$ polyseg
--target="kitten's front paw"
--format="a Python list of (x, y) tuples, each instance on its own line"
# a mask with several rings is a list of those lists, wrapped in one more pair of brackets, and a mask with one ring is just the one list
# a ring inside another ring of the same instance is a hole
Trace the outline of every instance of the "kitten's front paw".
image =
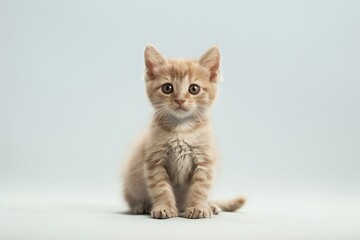
[(211, 207), (207, 206), (196, 206), (192, 207), (189, 207), (185, 209), (185, 216), (188, 218), (195, 219), (204, 218), (208, 218), (212, 217), (213, 211)]
[(165, 205), (157, 205), (159, 206), (154, 206), (150, 213), (151, 215), (151, 217), (158, 219), (163, 219), (177, 217), (178, 215), (177, 210), (169, 207)]

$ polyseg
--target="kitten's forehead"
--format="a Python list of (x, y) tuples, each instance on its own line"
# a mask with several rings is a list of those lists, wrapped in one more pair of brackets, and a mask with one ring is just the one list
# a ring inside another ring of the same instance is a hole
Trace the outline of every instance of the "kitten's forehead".
[(199, 65), (199, 63), (193, 60), (171, 59), (172, 60), (168, 60), (168, 62), (165, 67), (163, 74), (164, 74), (171, 78), (171, 80), (180, 80), (208, 79), (209, 77), (209, 73), (206, 69)]

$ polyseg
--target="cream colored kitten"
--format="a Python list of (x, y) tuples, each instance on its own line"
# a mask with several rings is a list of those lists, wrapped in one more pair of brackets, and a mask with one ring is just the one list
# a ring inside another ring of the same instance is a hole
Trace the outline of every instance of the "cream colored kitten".
[(209, 192), (213, 181), (214, 169), (217, 158), (208, 111), (217, 94), (217, 86), (220, 76), (219, 70), (220, 64), (220, 53), (217, 47), (210, 48), (203, 56), (196, 60), (173, 60), (164, 58), (153, 46), (147, 46), (144, 53), (146, 69), (145, 78), (148, 97), (155, 110), (150, 128), (144, 138), (139, 142), (132, 155), (125, 170), (124, 179), (124, 196), (132, 212), (136, 214), (150, 214), (154, 218), (168, 218), (178, 216), (178, 212), (184, 212), (186, 218), (208, 218), (222, 210), (227, 211), (234, 211), (243, 205), (245, 199), (241, 197), (228, 201), (211, 203), (208, 199)]

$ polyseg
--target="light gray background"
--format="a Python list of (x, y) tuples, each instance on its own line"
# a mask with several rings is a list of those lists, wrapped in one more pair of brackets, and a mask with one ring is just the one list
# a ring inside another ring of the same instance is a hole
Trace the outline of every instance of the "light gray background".
[[(3, 1), (0, 5), (0, 205), (3, 209), (0, 231), (0, 239), (45, 238), (59, 239), (75, 237), (104, 237), (118, 239), (125, 234), (129, 239), (141, 236), (157, 227), (162, 231), (176, 231), (176, 223), (189, 231), (193, 231), (197, 225), (211, 229), (207, 237), (219, 237), (222, 232), (227, 232), (227, 237), (267, 238), (344, 237), (351, 239), (360, 235), (355, 223), (359, 216), (360, 120), (360, 3), (356, 1), (96, 1)], [(126, 209), (119, 196), (121, 165), (136, 135), (146, 127), (152, 110), (146, 98), (143, 79), (143, 51), (147, 43), (153, 43), (166, 57), (198, 57), (210, 46), (218, 44), (222, 53), (222, 72), (224, 80), (219, 86), (220, 94), (212, 112), (215, 131), (221, 152), (221, 163), (213, 194), (214, 198), (225, 198), (241, 194), (249, 198), (248, 204), (238, 213), (221, 215), (213, 220), (189, 223), (184, 219), (170, 220), (161, 224), (152, 222), (145, 217), (136, 217), (115, 213)], [(128, 230), (141, 222), (144, 232)], [(78, 220), (68, 223), (69, 218), (64, 212)], [(210, 226), (223, 226), (218, 230)], [(95, 230), (88, 226), (100, 226)], [(204, 232), (193, 232), (197, 236)]]

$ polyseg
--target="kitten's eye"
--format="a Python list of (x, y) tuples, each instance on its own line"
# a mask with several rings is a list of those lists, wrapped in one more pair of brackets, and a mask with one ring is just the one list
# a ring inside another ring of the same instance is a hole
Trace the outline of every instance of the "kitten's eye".
[(189, 92), (193, 95), (195, 95), (199, 93), (200, 89), (200, 87), (199, 86), (195, 84), (191, 84), (189, 87)]
[(169, 94), (173, 92), (173, 86), (171, 84), (167, 83), (167, 84), (162, 85), (162, 92), (166, 94)]

